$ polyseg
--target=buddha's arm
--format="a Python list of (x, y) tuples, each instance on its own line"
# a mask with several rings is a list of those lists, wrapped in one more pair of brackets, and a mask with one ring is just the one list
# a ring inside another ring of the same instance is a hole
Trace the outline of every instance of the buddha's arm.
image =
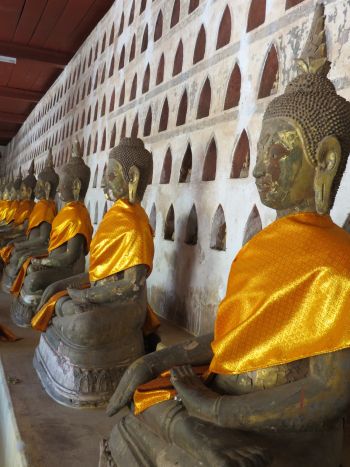
[(78, 234), (68, 241), (66, 250), (58, 253), (55, 249), (55, 254), (41, 260), (40, 261), (41, 264), (50, 267), (67, 267), (71, 266), (74, 262), (78, 260), (84, 247), (85, 239), (83, 235)]
[(144, 356), (132, 363), (124, 374), (116, 390), (111, 399), (107, 408), (108, 415), (111, 416), (115, 414), (129, 402), (138, 386), (147, 382), (157, 377), (163, 372), (175, 366), (188, 364), (193, 366), (200, 365), (205, 365), (209, 363), (213, 356), (211, 345), (213, 338), (212, 334), (201, 336)]
[(50, 285), (45, 289), (38, 307), (38, 310), (55, 294), (68, 288), (78, 288), (85, 284), (89, 282), (89, 274), (85, 272), (80, 274), (79, 274), (57, 281)]
[(20, 242), (15, 242), (16, 251), (20, 251), (28, 249), (35, 248), (41, 246), (45, 246), (48, 242), (49, 237), (51, 229), (51, 225), (47, 222), (42, 222), (38, 228), (39, 230), (39, 235), (34, 238), (30, 238)]
[(350, 403), (350, 350), (346, 349), (332, 353), (310, 358), (310, 369), (309, 376), (301, 380), (273, 388), (240, 396), (220, 395), (207, 387), (193, 373), (188, 367), (177, 368), (172, 370), (172, 381), (185, 407), (190, 415), (223, 427), (246, 430), (297, 431), (312, 429), (332, 420), (341, 417)]
[(147, 272), (147, 266), (143, 265), (137, 265), (124, 271), (124, 276), (122, 280), (107, 280), (103, 282), (99, 281), (92, 287), (87, 289), (79, 290), (70, 289), (69, 294), (75, 303), (80, 304), (96, 303), (97, 304), (115, 302), (120, 301), (125, 303), (138, 297), (141, 289), (145, 287)]

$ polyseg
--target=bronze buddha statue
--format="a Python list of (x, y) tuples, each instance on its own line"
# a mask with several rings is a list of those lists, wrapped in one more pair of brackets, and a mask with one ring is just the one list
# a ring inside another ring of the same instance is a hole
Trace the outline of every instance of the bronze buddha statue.
[(0, 234), (5, 231), (10, 229), (13, 224), (14, 217), (17, 208), (19, 204), (20, 190), (21, 185), (22, 181), (22, 175), (20, 168), (16, 179), (13, 179), (13, 173), (8, 181), (5, 185), (3, 195), (3, 200), (6, 201), (6, 213), (0, 224)]
[(94, 407), (106, 404), (128, 365), (145, 352), (144, 345), (145, 320), (151, 316), (147, 303), (146, 279), (152, 270), (153, 254), (153, 237), (147, 216), (140, 204), (144, 194), (152, 167), (152, 158), (140, 139), (125, 138), (110, 152), (106, 178), (103, 188), (108, 198), (115, 203), (104, 216), (91, 243), (89, 272), (56, 282), (45, 290), (38, 311), (32, 320), (33, 328), (42, 331), (40, 342), (35, 352), (34, 365), (48, 394), (62, 404), (75, 407)]
[(338, 95), (327, 75), (330, 65), (327, 61), (323, 5), (317, 5), (309, 39), (299, 62), (300, 74), (290, 82), (284, 93), (270, 102), (264, 115), (254, 175), (262, 203), (277, 210), (278, 219), (253, 237), (240, 251), (232, 264), (226, 295), (218, 309), (214, 335), (202, 336), (142, 357), (128, 368), (108, 406), (108, 415), (118, 414), (117, 422), (108, 440), (103, 442), (100, 466), (211, 466), (339, 467), (342, 445), (342, 419), (350, 404), (350, 319), (348, 311), (350, 303), (349, 235), (333, 223), (329, 215), (350, 151), (350, 103)]
[(88, 188), (90, 177), (90, 169), (83, 161), (80, 144), (76, 141), (73, 145), (71, 158), (61, 171), (59, 179), (58, 193), (65, 205), (53, 220), (48, 248), (48, 254), (41, 258), (30, 257), (24, 262), (11, 287), (11, 292), (14, 296), (11, 308), (11, 317), (18, 326), (30, 326), (31, 319), (40, 301), (42, 293), (46, 287), (57, 280), (69, 277), (72, 273), (82, 273), (85, 268), (85, 257), (88, 253), (92, 234), (92, 227), (89, 214), (83, 202)]
[(44, 168), (39, 174), (34, 190), (35, 196), (38, 201), (30, 214), (26, 228), (25, 237), (19, 241), (17, 238), (13, 245), (13, 249), (7, 258), (1, 257), (7, 265), (4, 270), (1, 284), (3, 291), (9, 292), (12, 284), (21, 267), (26, 259), (31, 256), (39, 256), (47, 253), (48, 245), (52, 222), (57, 213), (56, 204), (54, 200), (59, 180), (58, 176), (54, 169), (53, 163), (52, 150), (50, 149)]

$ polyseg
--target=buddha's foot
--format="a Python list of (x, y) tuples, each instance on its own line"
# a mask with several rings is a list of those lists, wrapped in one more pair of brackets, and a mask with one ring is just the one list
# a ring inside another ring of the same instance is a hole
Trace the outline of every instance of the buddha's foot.
[(11, 308), (10, 312), (12, 321), (19, 327), (30, 327), (32, 318), (34, 315), (36, 310), (36, 306), (34, 306), (27, 304), (22, 300), (21, 296), (12, 298), (14, 299), (11, 304)]

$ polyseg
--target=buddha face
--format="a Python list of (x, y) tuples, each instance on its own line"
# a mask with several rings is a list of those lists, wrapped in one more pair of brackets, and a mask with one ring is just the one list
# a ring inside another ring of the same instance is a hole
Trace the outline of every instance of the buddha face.
[(44, 199), (45, 197), (45, 182), (42, 180), (38, 179), (35, 188), (35, 197), (39, 200)]
[(22, 200), (29, 200), (31, 197), (32, 193), (32, 189), (26, 186), (26, 184), (22, 182), (20, 187), (19, 194), (19, 199)]
[(17, 200), (18, 194), (16, 189), (14, 188), (16, 187), (12, 187), (10, 190), (9, 194), (9, 198), (12, 202), (12, 200)]
[(292, 122), (286, 119), (271, 119), (264, 122), (258, 143), (257, 152), (257, 160), (253, 174), (256, 179), (256, 184), (261, 201), (264, 205), (277, 210), (282, 210), (296, 208), (306, 202), (312, 203), (315, 197), (313, 185), (314, 185), (315, 169), (308, 161), (305, 155), (304, 146), (300, 133)]
[(74, 177), (69, 174), (64, 170), (62, 172), (62, 176), (60, 176), (59, 185), (58, 184), (57, 192), (60, 198), (63, 202), (69, 202), (74, 200), (73, 186), (74, 184)]
[(122, 198), (128, 197), (128, 183), (129, 182), (125, 181), (123, 172), (121, 164), (113, 158), (110, 158), (108, 164), (106, 172), (106, 176), (102, 186), (104, 190), (107, 199), (114, 202)]
[(8, 201), (9, 199), (9, 191), (7, 187), (6, 186), (3, 192), (3, 200)]

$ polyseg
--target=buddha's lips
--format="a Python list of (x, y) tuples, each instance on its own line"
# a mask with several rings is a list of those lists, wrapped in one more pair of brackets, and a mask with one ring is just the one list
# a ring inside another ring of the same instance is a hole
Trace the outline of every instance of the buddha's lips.
[(256, 186), (259, 192), (260, 191), (269, 191), (267, 190), (271, 189), (271, 185), (270, 183), (266, 183), (256, 182)]

